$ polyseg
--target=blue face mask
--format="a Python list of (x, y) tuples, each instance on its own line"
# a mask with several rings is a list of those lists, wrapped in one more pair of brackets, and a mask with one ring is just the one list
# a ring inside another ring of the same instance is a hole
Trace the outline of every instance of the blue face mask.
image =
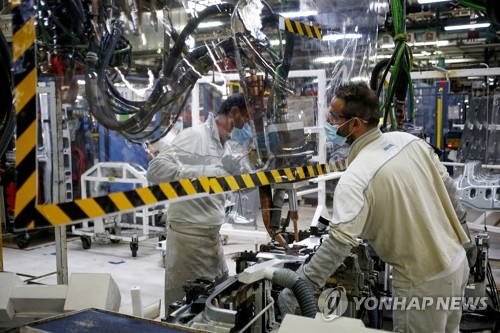
[(235, 141), (241, 142), (246, 141), (250, 139), (252, 139), (253, 135), (251, 127), (248, 123), (245, 123), (243, 127), (241, 129), (234, 127), (231, 133), (231, 139)]
[(181, 131), (183, 128), (183, 122), (181, 121), (177, 121), (174, 125), (174, 129), (178, 131)]
[(343, 124), (339, 126), (340, 125), (332, 125), (327, 122), (325, 122), (324, 127), (327, 138), (332, 142), (336, 144), (341, 145), (345, 144), (347, 137), (345, 137), (338, 135), (338, 129), (342, 126), (348, 123), (350, 120)]

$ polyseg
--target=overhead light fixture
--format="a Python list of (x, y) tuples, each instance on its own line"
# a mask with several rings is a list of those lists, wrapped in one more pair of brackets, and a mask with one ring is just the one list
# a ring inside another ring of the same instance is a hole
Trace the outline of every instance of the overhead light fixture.
[[(467, 63), (477, 61), (477, 59), (473, 58), (452, 58), (450, 59), (445, 59), (445, 64), (452, 64), (463, 63)], [(438, 60), (431, 60), (428, 62), (435, 64), (439, 63), (438, 62)]]
[(324, 57), (319, 57), (315, 59), (314, 58), (314, 62), (321, 63), (334, 63), (344, 59), (344, 57), (342, 56), (328, 56)]
[(418, 0), (418, 3), (421, 4), (427, 4), (443, 2), (450, 2), (450, 0)]
[(474, 29), (486, 28), (490, 26), (492, 24), (488, 22), (476, 23), (478, 22), (472, 22), (468, 24), (455, 25), (445, 26), (444, 29), (446, 31), (467, 30)]
[(220, 21), (209, 21), (207, 22), (201, 22), (198, 24), (198, 28), (202, 28), (200, 29), (207, 28), (211, 28), (221, 26), (224, 24)]
[(363, 36), (361, 34), (355, 33), (347, 33), (345, 34), (339, 33), (337, 34), (332, 34), (324, 35), (322, 38), (323, 41), (334, 41), (348, 39), (359, 39)]
[(306, 11), (290, 12), (286, 12), (279, 14), (282, 16), (286, 18), (304, 17), (309, 16), (313, 16), (318, 14), (318, 12), (314, 10), (309, 10), (311, 11)]
[[(436, 40), (438, 41), (428, 41), (422, 42), (408, 43), (409, 45), (414, 46), (430, 46), (434, 45), (438, 47), (442, 46), (446, 46), (450, 44), (450, 42), (448, 41), (440, 40), (442, 41)], [(384, 48), (394, 48), (395, 45), (394, 44), (386, 43), (388, 44), (383, 44), (379, 47)]]
[(432, 41), (420, 42), (416, 42), (410, 45), (417, 46), (430, 46), (434, 45), (438, 47), (441, 46), (446, 46), (450, 44), (450, 42), (448, 41), (443, 40), (439, 41)]

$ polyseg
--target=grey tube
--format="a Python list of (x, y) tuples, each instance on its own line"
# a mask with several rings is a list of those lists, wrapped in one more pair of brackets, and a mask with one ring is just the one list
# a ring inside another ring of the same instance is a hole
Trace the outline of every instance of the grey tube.
[(313, 291), (306, 281), (305, 281), (295, 272), (291, 270), (287, 269), (277, 269), (273, 275), (272, 282), (277, 284), (283, 287), (291, 289), (299, 304), (301, 311), (302, 315), (306, 317), (314, 318), (319, 310), (314, 296)]

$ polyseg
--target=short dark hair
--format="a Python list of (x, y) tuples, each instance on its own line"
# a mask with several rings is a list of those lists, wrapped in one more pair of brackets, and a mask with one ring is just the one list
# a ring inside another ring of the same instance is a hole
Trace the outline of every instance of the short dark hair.
[(342, 99), (344, 102), (343, 114), (348, 116), (361, 118), (371, 124), (378, 124), (380, 118), (379, 103), (379, 99), (376, 93), (368, 87), (366, 83), (360, 82), (351, 82), (342, 84), (335, 89), (334, 98)]
[(229, 114), (230, 111), (232, 107), (236, 106), (241, 110), (246, 109), (246, 104), (245, 99), (243, 94), (239, 93), (235, 93), (235, 94), (230, 95), (222, 104), (217, 113), (217, 115), (221, 115), (219, 114), (225, 115)]

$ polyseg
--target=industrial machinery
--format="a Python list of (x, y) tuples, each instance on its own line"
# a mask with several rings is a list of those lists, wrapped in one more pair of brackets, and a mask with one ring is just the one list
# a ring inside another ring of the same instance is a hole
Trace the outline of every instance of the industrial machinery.
[[(295, 235), (293, 231), (281, 230), (284, 239), (291, 243), (288, 248), (284, 248), (276, 241), (262, 245), (257, 252), (241, 252), (232, 257), (236, 262), (236, 270), (238, 274), (215, 286), (213, 281), (202, 277), (186, 282), (184, 288), (186, 294), (185, 298), (170, 305), (175, 311), (165, 320), (170, 323), (209, 332), (232, 332), (249, 330), (253, 332), (278, 331), (284, 319), (278, 306), (278, 295), (285, 287), (293, 289), (293, 285), (299, 278), (293, 273), (297, 268), (313, 256), (327, 234), (327, 219), (321, 218), (318, 225), (299, 233), (299, 242), (294, 241)], [(330, 304), (332, 292), (338, 291), (339, 316), (357, 319), (357, 327), (364, 326), (377, 330), (390, 330), (392, 326), (391, 313), (393, 307), (391, 270), (389, 265), (382, 262), (367, 243), (359, 238), (359, 244), (344, 261), (337, 271), (325, 281), (325, 286), (319, 291), (314, 293), (304, 285), (303, 291), (293, 290), (297, 298), (304, 297), (305, 301), (299, 299), (300, 312), (302, 316), (312, 318), (323, 315), (322, 321), (327, 322), (330, 309), (325, 303)], [(471, 270), (470, 283), (467, 288), (463, 305), (464, 311), (464, 320), (463, 327), (481, 326), (485, 329), (491, 329), (497, 325), (499, 304), (498, 294), (488, 261), (488, 234), (483, 232), (475, 238), (480, 252), (476, 264)], [(482, 297), (482, 304), (476, 301)]]
[[(277, 304), (277, 296), (285, 287), (292, 289), (299, 302), (302, 316), (314, 318), (318, 312), (317, 305), (321, 292), (313, 294), (308, 285), (293, 286), (304, 282), (294, 272), (299, 266), (313, 256), (325, 234), (327, 220), (322, 218), (318, 226), (298, 233), (299, 241), (294, 242), (295, 232), (286, 232), (286, 227), (282, 227), (283, 238), (288, 239), (292, 245), (284, 249), (277, 241), (261, 246), (259, 252), (240, 252), (235, 257), (237, 275), (216, 286), (211, 281), (201, 277), (192, 281), (186, 281), (184, 288), (186, 295), (185, 299), (171, 304), (171, 308), (175, 310), (165, 321), (172, 323), (211, 332), (222, 332), (245, 331), (249, 329), (253, 332), (276, 331), (283, 319)], [(354, 297), (386, 297), (385, 288), (389, 285), (381, 280), (384, 276), (384, 267), (373, 254), (370, 254), (368, 245), (360, 240), (360, 246), (354, 249), (351, 255), (346, 258), (344, 264), (333, 276), (326, 281), (325, 290), (341, 286), (345, 289), (349, 305), (344, 316), (364, 320), (367, 326), (375, 328), (382, 328), (382, 313), (377, 310), (370, 312), (355, 311)]]

